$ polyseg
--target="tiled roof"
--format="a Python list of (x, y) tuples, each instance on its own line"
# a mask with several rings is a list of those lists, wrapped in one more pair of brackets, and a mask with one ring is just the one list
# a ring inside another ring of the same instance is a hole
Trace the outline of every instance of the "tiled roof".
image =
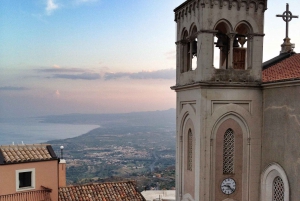
[(300, 54), (295, 54), (291, 56), (269, 67), (262, 72), (262, 79), (263, 83), (270, 82), (276, 82), (280, 81), (291, 80), (300, 79)]
[(83, 185), (63, 187), (59, 187), (59, 201), (145, 201), (145, 198), (137, 191), (133, 182), (129, 181), (127, 182), (117, 182), (103, 183)]
[(17, 163), (25, 162), (38, 161), (48, 160), (55, 159), (57, 158), (51, 146), (52, 145), (42, 144), (34, 144), (32, 145), (18, 145), (0, 146), (0, 164)]

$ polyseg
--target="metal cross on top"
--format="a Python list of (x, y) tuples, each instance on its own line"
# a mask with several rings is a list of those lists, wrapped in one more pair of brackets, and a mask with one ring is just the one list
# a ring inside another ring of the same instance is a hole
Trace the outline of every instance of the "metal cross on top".
[(289, 5), (287, 2), (286, 7), (286, 11), (281, 15), (276, 15), (276, 17), (282, 17), (283, 19), (286, 23), (286, 38), (288, 38), (289, 32), (289, 23), (292, 19), (293, 18), (298, 18), (298, 16), (293, 16), (291, 11), (289, 11)]

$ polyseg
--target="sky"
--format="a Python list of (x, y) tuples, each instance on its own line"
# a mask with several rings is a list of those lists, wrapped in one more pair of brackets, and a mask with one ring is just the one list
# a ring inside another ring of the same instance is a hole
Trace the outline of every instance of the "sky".
[[(175, 42), (176, 26), (173, 9), (181, 4), (184, 0), (28, 0), (24, 1), (16, 0), (1, 0), (0, 15), (0, 117), (19, 117), (74, 113), (112, 113), (163, 110), (176, 107), (176, 93), (169, 88), (175, 84)], [(279, 0), (270, 0), (265, 16), (264, 61), (279, 54), (281, 44), (285, 35), (285, 24), (281, 18), (276, 18), (275, 14), (282, 14), (285, 9), (286, 2)], [(298, 28), (300, 24), (300, 19), (293, 19), (290, 25), (290, 36), (292, 43), (296, 43), (295, 51), (300, 48), (300, 36)], [(290, 9), (294, 15), (300, 15), (297, 11), (300, 6), (299, 0), (290, 0)]]

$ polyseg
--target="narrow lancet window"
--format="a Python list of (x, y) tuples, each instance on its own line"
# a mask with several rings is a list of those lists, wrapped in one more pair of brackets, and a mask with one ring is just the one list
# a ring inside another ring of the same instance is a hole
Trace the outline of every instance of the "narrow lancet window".
[(187, 159), (188, 159), (187, 168), (188, 170), (192, 171), (193, 157), (193, 135), (191, 129), (189, 129), (188, 134), (188, 144), (187, 142), (188, 147), (186, 148), (188, 148)]
[(234, 133), (232, 129), (228, 129), (225, 133), (224, 135), (223, 148), (223, 174), (233, 174), (234, 172), (234, 137)]
[(284, 201), (284, 184), (282, 179), (278, 176), (274, 179), (273, 184), (273, 197), (272, 201)]

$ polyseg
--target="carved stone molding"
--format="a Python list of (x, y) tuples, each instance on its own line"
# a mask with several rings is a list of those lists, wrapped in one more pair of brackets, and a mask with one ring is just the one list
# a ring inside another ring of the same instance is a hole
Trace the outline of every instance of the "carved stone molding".
[(180, 102), (180, 112), (182, 110), (185, 105), (188, 105), (192, 107), (190, 108), (192, 108), (194, 113), (196, 113), (196, 101), (194, 100), (190, 101), (184, 101)]
[(256, 13), (261, 5), (263, 13), (267, 8), (267, 0), (186, 0), (186, 1), (176, 8), (174, 10), (175, 14), (175, 18), (174, 20), (176, 21), (182, 18), (191, 13), (197, 9), (201, 6), (202, 8), (206, 7), (206, 5), (211, 8), (212, 8), (217, 5), (218, 5), (220, 9), (223, 9), (224, 5), (224, 4), (228, 4), (228, 8), (230, 11), (235, 3), (236, 6), (238, 11), (242, 7), (242, 3), (246, 5), (246, 8), (247, 12), (250, 8), (250, 4), (254, 4)]

